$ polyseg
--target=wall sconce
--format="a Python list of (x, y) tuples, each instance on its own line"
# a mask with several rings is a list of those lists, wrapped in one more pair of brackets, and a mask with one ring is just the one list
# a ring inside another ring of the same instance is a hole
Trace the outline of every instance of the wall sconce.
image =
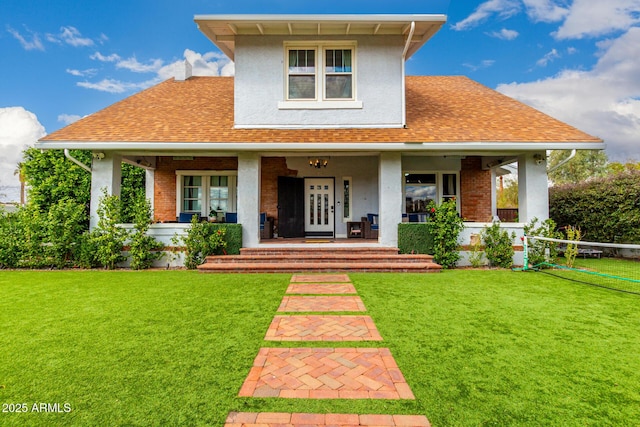
[(323, 167), (326, 168), (328, 164), (328, 159), (318, 158), (314, 158), (316, 159), (309, 159), (309, 165), (310, 167), (314, 167), (319, 169)]
[(534, 157), (534, 159), (537, 165), (541, 165), (545, 162), (546, 158), (540, 154), (535, 154)]
[(93, 152), (92, 157), (96, 160), (101, 160), (105, 158), (105, 153), (103, 152)]

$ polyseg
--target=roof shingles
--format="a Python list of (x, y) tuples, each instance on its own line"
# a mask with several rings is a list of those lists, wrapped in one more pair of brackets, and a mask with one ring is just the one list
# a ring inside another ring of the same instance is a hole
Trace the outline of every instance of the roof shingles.
[(233, 77), (193, 77), (181, 83), (171, 79), (131, 96), (44, 137), (40, 141), (107, 142), (278, 142), (282, 143), (429, 142), (602, 142), (596, 138), (467, 78), (458, 76), (408, 76), (406, 80), (407, 128), (293, 129), (235, 129), (233, 121)]

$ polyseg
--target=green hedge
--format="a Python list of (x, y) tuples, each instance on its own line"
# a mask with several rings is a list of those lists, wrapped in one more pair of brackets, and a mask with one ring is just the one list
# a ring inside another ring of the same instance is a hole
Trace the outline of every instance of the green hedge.
[(210, 223), (208, 225), (213, 231), (220, 229), (226, 229), (226, 236), (227, 245), (226, 249), (227, 254), (232, 255), (236, 255), (240, 254), (240, 250), (242, 246), (242, 224), (211, 223)]
[(583, 240), (609, 243), (616, 242), (640, 242), (640, 185), (640, 171), (629, 171), (608, 178), (595, 180), (583, 183), (550, 188), (550, 216), (560, 228), (569, 225), (579, 227), (582, 232)]
[(433, 255), (434, 253), (434, 248), (432, 223), (400, 223), (398, 226), (398, 246), (400, 253), (407, 254), (415, 253)]

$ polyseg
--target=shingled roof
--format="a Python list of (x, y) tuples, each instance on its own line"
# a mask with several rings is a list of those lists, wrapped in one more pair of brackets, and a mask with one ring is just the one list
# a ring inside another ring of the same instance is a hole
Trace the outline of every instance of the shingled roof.
[(177, 82), (171, 79), (129, 97), (42, 138), (40, 146), (46, 146), (47, 141), (70, 142), (95, 142), (248, 143), (371, 143), (454, 142), (599, 143), (603, 141), (467, 78), (459, 76), (408, 76), (406, 80), (407, 128), (303, 129), (235, 129), (233, 118), (233, 77), (193, 77), (185, 81)]

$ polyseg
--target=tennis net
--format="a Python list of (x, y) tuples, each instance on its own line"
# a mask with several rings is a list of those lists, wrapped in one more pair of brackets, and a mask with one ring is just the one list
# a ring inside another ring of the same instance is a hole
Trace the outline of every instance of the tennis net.
[(531, 251), (533, 247), (544, 248), (546, 254), (545, 260), (525, 267), (525, 269), (534, 269), (564, 279), (591, 285), (640, 295), (640, 245), (632, 244), (618, 244), (565, 240), (532, 236), (527, 236), (525, 242), (525, 256), (529, 259), (527, 251)]

